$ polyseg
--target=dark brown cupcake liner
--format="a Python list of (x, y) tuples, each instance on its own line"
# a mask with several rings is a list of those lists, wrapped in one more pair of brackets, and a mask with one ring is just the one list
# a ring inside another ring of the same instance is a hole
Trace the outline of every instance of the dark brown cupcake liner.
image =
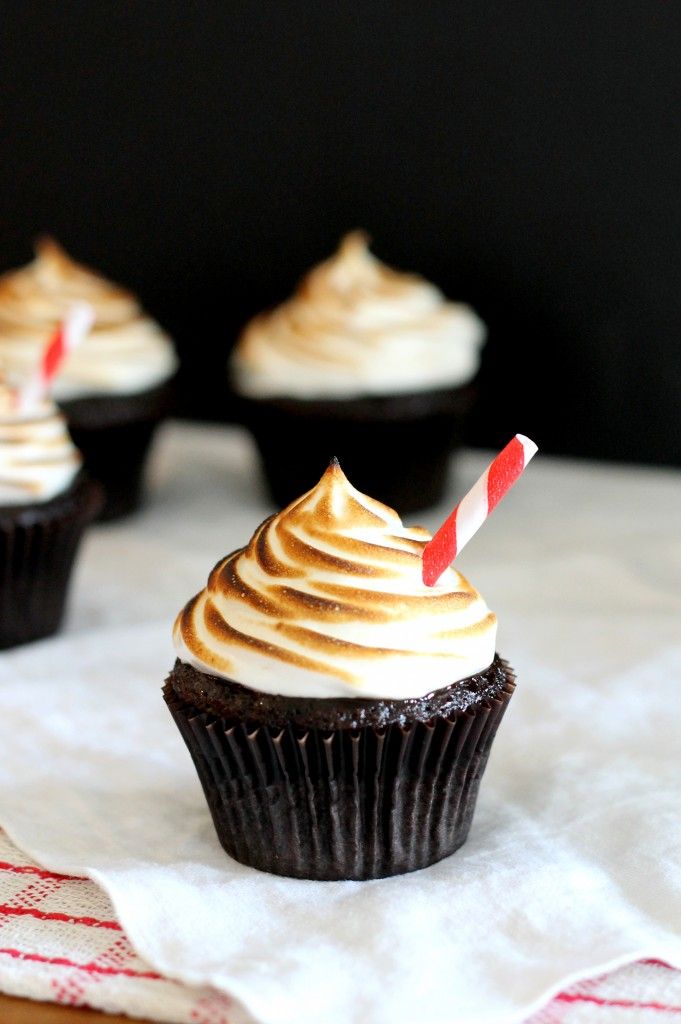
[(259, 453), (270, 496), (277, 507), (284, 507), (316, 484), (334, 455), (353, 485), (404, 514), (433, 505), (442, 497), (447, 480), (450, 456), (459, 444), (462, 424), (472, 400), (472, 388), (462, 387), (446, 391), (351, 400), (311, 401), (242, 399), (239, 404), (240, 418), (253, 434)]
[(97, 515), (103, 502), (102, 487), (82, 475), (69, 491), (41, 505), (0, 508), (0, 648), (4, 649), (51, 635), (58, 629), (63, 616), (73, 564), (84, 529)]
[(164, 697), (193, 758), (221, 844), (230, 856), (250, 866), (281, 875), (319, 880), (379, 878), (421, 869), (449, 855), (464, 843), (469, 831), (479, 787), (493, 739), (515, 687), (513, 674), (504, 662), (508, 680), (497, 696), (484, 698), (467, 709), (426, 722), (334, 730), (304, 729), (291, 725), (281, 728), (221, 719), (178, 698), (170, 682), (165, 685)]
[(142, 500), (145, 463), (158, 425), (172, 408), (174, 393), (173, 381), (135, 395), (84, 398), (62, 403), (72, 438), (83, 456), (85, 469), (90, 477), (101, 482), (105, 492), (105, 502), (99, 517), (102, 521), (116, 519), (136, 511)]

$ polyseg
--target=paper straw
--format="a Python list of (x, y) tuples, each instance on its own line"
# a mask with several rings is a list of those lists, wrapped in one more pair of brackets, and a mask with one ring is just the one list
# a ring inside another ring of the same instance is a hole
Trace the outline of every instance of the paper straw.
[(493, 461), (424, 548), (422, 556), (423, 570), (423, 582), (428, 586), (433, 586), (448, 566), (452, 564), (458, 554), (482, 525), (497, 505), (518, 479), (538, 449), (536, 444), (524, 435), (517, 434)]
[(43, 351), (37, 370), (18, 392), (18, 404), (21, 409), (26, 409), (42, 399), (50, 390), (52, 383), (66, 356), (84, 340), (92, 326), (95, 316), (93, 307), (86, 303), (76, 303), (71, 308), (65, 319), (50, 338)]

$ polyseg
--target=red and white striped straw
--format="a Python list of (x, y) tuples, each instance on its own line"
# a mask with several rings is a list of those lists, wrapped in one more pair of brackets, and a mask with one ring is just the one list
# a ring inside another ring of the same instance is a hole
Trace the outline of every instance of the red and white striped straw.
[(482, 525), (500, 501), (515, 483), (538, 449), (536, 444), (524, 435), (516, 434), (485, 471), (424, 548), (422, 556), (422, 571), (424, 585), (433, 586), (442, 574), (453, 562), (458, 554)]
[(88, 303), (80, 302), (73, 305), (64, 320), (47, 342), (41, 356), (40, 362), (35, 373), (21, 388), (18, 394), (18, 405), (23, 410), (28, 408), (44, 397), (47, 393), (66, 356), (84, 340), (91, 328), (95, 318), (94, 308)]

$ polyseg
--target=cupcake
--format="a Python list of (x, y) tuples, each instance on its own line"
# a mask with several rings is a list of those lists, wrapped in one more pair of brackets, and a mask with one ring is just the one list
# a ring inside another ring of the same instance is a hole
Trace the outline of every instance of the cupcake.
[(247, 545), (223, 558), (210, 573), (207, 586), (182, 609), (173, 627), (177, 659), (164, 687), (165, 699), (193, 758), (220, 841), (228, 854), (242, 863), (276, 874), (309, 879), (370, 879), (414, 871), (453, 853), (467, 838), (479, 786), (494, 735), (514, 689), (513, 672), (495, 652), (496, 619), (475, 589), (451, 567), (433, 588), (423, 585), (421, 555), (430, 535), (422, 528), (404, 526), (396, 512), (352, 487), (335, 460), (314, 489), (260, 525)]
[(403, 513), (433, 504), (442, 494), (451, 453), (458, 442), (462, 419), (472, 400), (470, 382), (477, 370), (486, 328), (469, 306), (448, 301), (435, 286), (415, 275), (398, 272), (384, 265), (369, 252), (366, 235), (355, 231), (344, 238), (337, 253), (307, 274), (290, 300), (248, 323), (232, 354), (230, 368), (232, 387), (241, 400), (242, 418), (255, 437), (272, 499), (279, 508), (313, 486), (332, 455), (337, 455), (355, 484)]
[(39, 398), (25, 409), (19, 404), (17, 392), (0, 379), (0, 648), (6, 648), (50, 635), (57, 630), (62, 619), (72, 567), (84, 529), (100, 510), (102, 503), (101, 487), (86, 477), (81, 468), (82, 460), (68, 433), (64, 417), (50, 399)]
[(133, 295), (71, 260), (55, 241), (45, 238), (36, 245), (36, 257), (30, 264), (0, 277), (0, 360), (14, 379), (26, 378), (31, 374), (47, 338), (60, 324), (75, 301), (87, 301), (95, 311), (95, 324), (84, 344), (70, 353), (53, 385), (53, 395), (66, 414), (73, 439), (82, 453), (88, 473), (103, 484), (107, 496), (102, 518), (114, 518), (132, 511), (140, 502), (144, 462), (156, 427), (171, 405), (172, 380), (178, 364), (170, 339), (142, 309)]

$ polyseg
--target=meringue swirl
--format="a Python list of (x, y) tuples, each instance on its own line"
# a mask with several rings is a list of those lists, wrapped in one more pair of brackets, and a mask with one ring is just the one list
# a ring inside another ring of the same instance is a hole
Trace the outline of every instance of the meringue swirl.
[(421, 552), (431, 535), (420, 527), (404, 527), (395, 511), (354, 489), (334, 461), (313, 490), (259, 526), (248, 545), (223, 558), (211, 572), (206, 588), (189, 601), (174, 623), (174, 642), (180, 659), (209, 674), (227, 678), (259, 692), (288, 696), (402, 699), (421, 696), (486, 669), (494, 661), (497, 619), (474, 588), (453, 568), (448, 569), (433, 588), (422, 583)]
[(82, 460), (69, 435), (64, 417), (50, 399), (38, 399), (32, 407), (24, 410), (19, 407), (17, 392), (0, 377), (0, 507), (44, 503), (69, 489), (79, 471)]
[(344, 237), (336, 254), (309, 272), (289, 301), (256, 317), (247, 325), (232, 355), (231, 366), (236, 390), (254, 399), (283, 396), (306, 399), (354, 397), (430, 390), (462, 385), (473, 377), (479, 366), (479, 352), (485, 337), (485, 326), (469, 306), (447, 301), (440, 290), (420, 277), (395, 271), (369, 253), (367, 236), (357, 231)]
[(52, 390), (58, 401), (105, 394), (118, 395), (134, 394), (162, 383), (176, 371), (177, 361), (170, 339), (142, 309), (134, 295), (70, 259), (55, 241), (44, 238), (37, 243), (35, 260), (23, 267), (0, 276), (0, 358), (8, 371), (16, 380), (29, 377), (37, 364), (46, 341), (76, 301), (87, 301), (95, 309), (95, 323), (84, 344), (70, 353), (60, 369)]

